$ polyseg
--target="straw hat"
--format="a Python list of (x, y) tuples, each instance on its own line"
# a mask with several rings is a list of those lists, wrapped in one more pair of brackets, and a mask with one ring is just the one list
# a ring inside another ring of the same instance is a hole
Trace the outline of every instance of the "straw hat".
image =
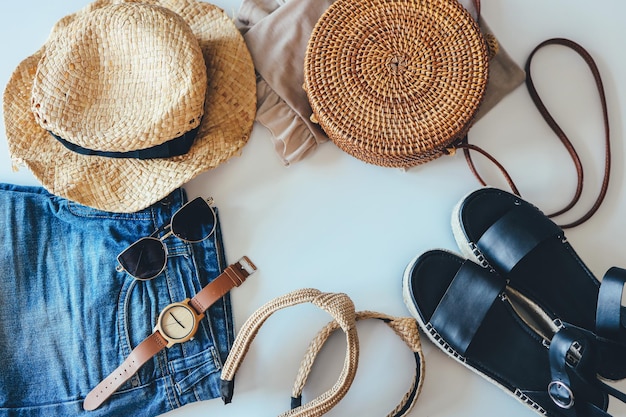
[(148, 0), (142, 1), (98, 0), (76, 13), (65, 17), (56, 24), (46, 44), (37, 52), (20, 63), (10, 79), (4, 94), (4, 113), (9, 149), (14, 165), (24, 163), (49, 192), (98, 209), (117, 212), (133, 212), (149, 206), (204, 171), (215, 167), (239, 152), (249, 138), (256, 110), (256, 87), (253, 63), (243, 39), (231, 20), (217, 6), (193, 0)]
[(483, 99), (488, 77), (488, 57), (485, 41), (476, 22), (457, 0), (336, 0), (317, 22), (307, 46), (304, 67), (304, 86), (313, 112), (312, 120), (318, 123), (339, 148), (361, 160), (375, 165), (406, 168), (427, 162), (448, 153), (447, 149), (467, 132)]

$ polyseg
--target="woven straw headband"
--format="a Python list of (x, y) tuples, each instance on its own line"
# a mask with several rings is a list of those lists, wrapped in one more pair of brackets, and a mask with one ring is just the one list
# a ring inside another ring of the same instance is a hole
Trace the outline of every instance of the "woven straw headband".
[[(424, 379), (424, 359), (420, 341), (417, 323), (415, 319), (407, 317), (394, 317), (381, 313), (369, 311), (361, 311), (356, 313), (356, 320), (375, 319), (381, 320), (399, 336), (414, 354), (416, 365), (416, 370), (411, 386), (395, 409), (390, 412), (386, 417), (402, 417), (407, 415), (415, 405), (422, 387)], [(330, 335), (340, 327), (336, 321), (330, 321), (317, 335), (310, 345), (301, 364), (292, 392), (292, 408), (300, 406), (303, 389), (316, 357)]]
[[(353, 301), (344, 293), (325, 293), (315, 289), (301, 289), (274, 299), (257, 310), (244, 324), (237, 337), (223, 369), (221, 377), (221, 395), (226, 404), (232, 401), (234, 376), (258, 331), (267, 318), (277, 310), (303, 303), (310, 302), (328, 312), (334, 319), (319, 332), (309, 347), (298, 372), (292, 395), (292, 409), (280, 415), (282, 417), (291, 416), (314, 417), (323, 415), (335, 406), (346, 394), (354, 379), (358, 365), (359, 347), (355, 321), (370, 318), (380, 319), (395, 331), (407, 345), (415, 355), (416, 363), (416, 372), (414, 381), (400, 403), (387, 417), (401, 417), (406, 415), (413, 407), (421, 389), (423, 381), (423, 358), (416, 321), (410, 318), (398, 318), (378, 313), (366, 311), (355, 313)], [(347, 341), (346, 355), (343, 368), (338, 381), (333, 387), (306, 404), (301, 405), (301, 394), (318, 352), (330, 335), (340, 327), (344, 331)]]
[(310, 302), (329, 313), (334, 318), (345, 333), (347, 342), (347, 350), (343, 368), (338, 380), (333, 387), (310, 402), (281, 414), (281, 417), (293, 416), (304, 417), (313, 417), (323, 415), (335, 406), (346, 394), (354, 379), (358, 363), (359, 348), (355, 322), (355, 311), (354, 304), (346, 294), (340, 293), (324, 293), (316, 289), (300, 289), (277, 298), (271, 301), (260, 308), (245, 322), (236, 339), (222, 371), (221, 380), (221, 390), (222, 398), (226, 404), (231, 402), (233, 391), (233, 381), (235, 374), (259, 329), (271, 314), (281, 309), (299, 304)]

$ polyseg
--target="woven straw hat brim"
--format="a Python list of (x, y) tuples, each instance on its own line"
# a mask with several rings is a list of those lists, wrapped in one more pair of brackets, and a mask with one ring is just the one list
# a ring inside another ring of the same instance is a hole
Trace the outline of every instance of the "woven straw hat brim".
[(429, 161), (445, 153), (447, 147), (466, 133), (483, 98), (488, 76), (488, 57), (485, 43), (477, 24), (468, 12), (455, 0), (336, 0), (317, 22), (308, 44), (305, 59), (305, 89), (316, 120), (335, 144), (346, 152), (368, 163), (392, 167), (408, 167)]
[[(37, 124), (31, 110), (31, 91), (39, 60), (46, 46), (20, 63), (8, 82), (4, 95), (4, 112), (9, 151), (14, 163), (26, 165), (47, 190), (54, 194), (97, 209), (115, 212), (135, 212), (148, 206), (164, 197), (202, 172), (216, 167), (238, 153), (249, 139), (256, 111), (256, 83), (253, 63), (243, 38), (230, 18), (219, 8), (208, 3), (186, 0), (150, 0), (141, 2), (166, 7), (181, 16), (191, 28), (199, 43), (206, 63), (208, 84), (203, 117), (195, 142), (187, 154), (171, 158), (144, 160), (129, 158), (111, 158), (96, 156), (84, 156), (70, 151)], [(55, 30), (63, 27), (78, 15), (116, 2), (111, 0), (93, 2), (84, 9), (59, 21)]]

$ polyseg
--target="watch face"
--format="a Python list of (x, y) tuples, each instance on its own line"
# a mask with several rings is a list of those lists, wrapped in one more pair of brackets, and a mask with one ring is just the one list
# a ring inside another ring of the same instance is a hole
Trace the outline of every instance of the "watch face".
[(161, 330), (167, 338), (177, 341), (183, 341), (187, 338), (190, 338), (195, 333), (196, 323), (195, 316), (188, 305), (179, 303), (175, 303), (168, 306), (160, 315), (160, 326)]

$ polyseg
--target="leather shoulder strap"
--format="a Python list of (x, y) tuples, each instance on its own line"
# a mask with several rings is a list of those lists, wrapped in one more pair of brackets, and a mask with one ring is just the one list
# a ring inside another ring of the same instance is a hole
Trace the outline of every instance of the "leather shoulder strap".
[[(549, 45), (557, 45), (569, 48), (578, 54), (586, 63), (592, 73), (600, 100), (604, 127), (604, 158), (605, 164), (603, 177), (599, 192), (593, 205), (585, 213), (575, 220), (566, 224), (559, 225), (562, 229), (573, 228), (583, 223), (593, 216), (602, 203), (606, 195), (609, 183), (611, 163), (610, 136), (610, 131), (606, 98), (600, 72), (592, 56), (580, 45), (568, 39), (560, 38), (554, 38), (543, 41), (535, 47), (529, 56), (525, 66), (526, 76), (526, 85), (530, 96), (543, 118), (557, 136), (569, 154), (576, 170), (577, 176), (577, 187), (572, 199), (561, 209), (547, 216), (551, 218), (558, 216), (567, 212), (577, 204), (581, 196), (584, 176), (582, 163), (576, 149), (567, 136), (552, 116), (541, 99), (534, 85), (531, 72), (531, 63), (536, 53), (541, 49)], [(468, 143), (468, 138), (466, 134), (453, 148), (463, 149), (468, 166), (481, 185), (487, 185), (486, 181), (480, 175), (470, 155), (470, 150), (478, 152), (494, 163), (504, 176), (513, 193), (521, 196), (513, 181), (502, 165), (492, 156), (480, 147)], [(454, 155), (454, 149), (450, 148), (448, 152)]]

